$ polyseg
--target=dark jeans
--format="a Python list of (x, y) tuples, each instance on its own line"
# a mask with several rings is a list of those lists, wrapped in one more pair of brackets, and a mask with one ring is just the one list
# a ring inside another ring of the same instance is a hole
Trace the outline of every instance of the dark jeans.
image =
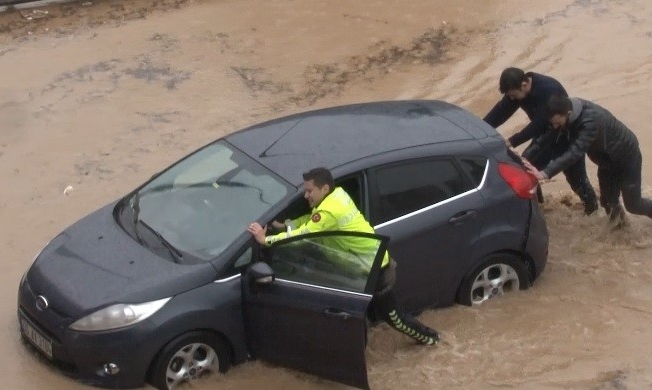
[[(583, 158), (567, 168), (563, 172), (568, 183), (573, 191), (577, 194), (584, 205), (587, 214), (597, 210), (598, 206), (597, 196), (588, 178), (586, 171), (585, 159)], [(527, 159), (539, 170), (543, 169), (547, 166), (549, 162), (558, 157), (565, 152), (570, 145), (560, 142), (543, 149), (535, 155), (530, 155), (528, 147), (522, 154)]]
[(391, 258), (389, 265), (381, 270), (376, 290), (372, 303), (376, 315), (382, 319), (393, 328), (424, 344), (434, 344), (439, 340), (439, 336), (437, 332), (420, 323), (419, 321), (399, 308), (397, 302), (393, 289), (395, 282), (395, 274), (396, 262)]
[(652, 201), (641, 196), (641, 181), (642, 157), (639, 149), (632, 153), (623, 161), (613, 161), (607, 156), (594, 156), (591, 158), (598, 166), (598, 177), (600, 189), (600, 203), (610, 215), (613, 209), (619, 208), (619, 197), (622, 192), (623, 202), (626, 210), (632, 214), (645, 215), (652, 218)]

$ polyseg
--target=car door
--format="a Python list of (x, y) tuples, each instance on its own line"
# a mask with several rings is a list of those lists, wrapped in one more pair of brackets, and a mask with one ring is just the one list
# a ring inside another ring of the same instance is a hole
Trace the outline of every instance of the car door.
[[(346, 232), (323, 232), (293, 237), (276, 243), (265, 251), (265, 264), (270, 274), (260, 273), (261, 264), (253, 264), (246, 272), (242, 282), (244, 313), (249, 348), (253, 356), (270, 362), (316, 375), (331, 380), (360, 388), (368, 388), (365, 353), (367, 322), (367, 311), (377, 280), (381, 262), (388, 243), (389, 238), (366, 233)], [(347, 240), (363, 240), (368, 251), (364, 253), (353, 253), (339, 248), (346, 248)]]
[(416, 311), (428, 307), (452, 304), (456, 293), (459, 270), (465, 270), (470, 257), (470, 248), (479, 235), (484, 204), (484, 200), (453, 158), (432, 158), (405, 161), (376, 168), (370, 174), (372, 193), (372, 218), (377, 233), (392, 237), (390, 253), (397, 262), (397, 282), (395, 289), (399, 301), (407, 310)]

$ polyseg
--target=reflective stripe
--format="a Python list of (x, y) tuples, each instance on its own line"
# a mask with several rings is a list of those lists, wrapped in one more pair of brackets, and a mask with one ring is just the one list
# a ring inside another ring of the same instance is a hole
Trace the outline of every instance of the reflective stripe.
[(431, 337), (423, 334), (419, 332), (415, 329), (404, 323), (400, 318), (395, 310), (393, 310), (388, 314), (392, 327), (411, 337), (416, 340), (425, 344), (433, 344), (435, 340)]

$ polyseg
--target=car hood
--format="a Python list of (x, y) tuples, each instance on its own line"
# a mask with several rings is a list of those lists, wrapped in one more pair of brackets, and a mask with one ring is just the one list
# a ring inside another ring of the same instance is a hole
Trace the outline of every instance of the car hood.
[(215, 268), (209, 263), (193, 265), (181, 265), (167, 261), (136, 242), (119, 227), (113, 217), (112, 212), (116, 202), (100, 209), (77, 222), (57, 236), (44, 248), (28, 271), (26, 279), (33, 293), (46, 297), (52, 309), (71, 318), (77, 318), (114, 303), (140, 303), (171, 296), (211, 282), (216, 276)]

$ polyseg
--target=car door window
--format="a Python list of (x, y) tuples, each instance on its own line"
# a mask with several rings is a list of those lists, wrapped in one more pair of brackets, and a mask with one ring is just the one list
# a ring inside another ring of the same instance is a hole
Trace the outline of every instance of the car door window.
[(298, 236), (277, 242), (270, 249), (267, 261), (275, 273), (275, 278), (301, 283), (360, 293), (370, 292), (368, 283), (372, 275), (377, 273), (379, 266), (377, 258), (384, 255), (383, 238), (367, 233), (345, 232), (322, 232)]
[(357, 175), (348, 176), (340, 179), (336, 179), (335, 182), (336, 187), (341, 187), (351, 198), (358, 209), (359, 210), (367, 217), (365, 212), (366, 208), (364, 202), (363, 190), (362, 185), (361, 175), (355, 174)]
[(403, 163), (381, 168), (376, 171), (377, 205), (376, 204), (377, 216), (373, 222), (380, 223), (394, 219), (445, 200), (460, 194), (468, 189), (467, 181), (463, 177), (457, 167), (451, 159), (440, 159), (436, 160), (423, 160)]
[[(342, 178), (335, 179), (335, 187), (340, 187), (349, 195), (360, 212), (368, 219), (368, 214), (365, 199), (364, 177), (362, 173), (355, 173), (357, 174), (348, 175)], [(272, 220), (280, 222), (284, 222), (288, 220), (293, 220), (305, 215), (311, 214), (311, 209), (307, 201), (304, 197), (302, 192), (295, 200), (291, 202), (289, 206), (275, 216)], [(269, 225), (268, 228), (268, 233), (275, 233), (280, 232)]]

